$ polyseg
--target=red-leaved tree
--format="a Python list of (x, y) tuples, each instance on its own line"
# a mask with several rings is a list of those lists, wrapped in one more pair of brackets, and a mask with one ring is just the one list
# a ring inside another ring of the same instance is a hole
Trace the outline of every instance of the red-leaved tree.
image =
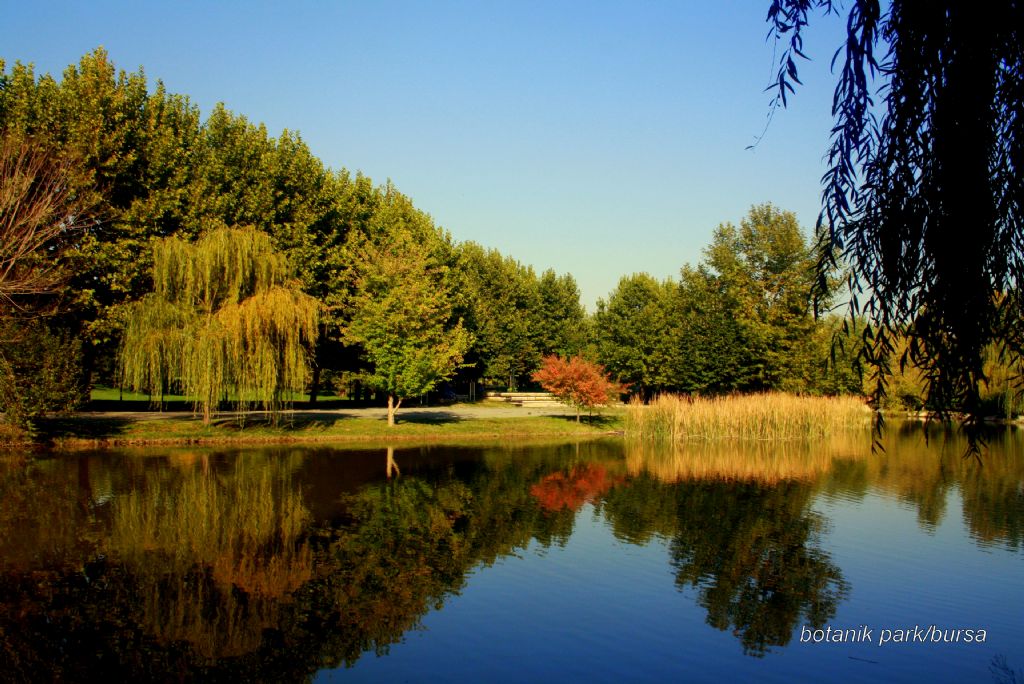
[(625, 386), (611, 380), (602, 366), (588, 361), (578, 356), (564, 359), (556, 355), (543, 357), (541, 368), (532, 374), (533, 380), (540, 383), (544, 389), (562, 401), (570, 404), (576, 408), (576, 418), (579, 423), (582, 408), (591, 410), (595, 407), (607, 405), (625, 390)]

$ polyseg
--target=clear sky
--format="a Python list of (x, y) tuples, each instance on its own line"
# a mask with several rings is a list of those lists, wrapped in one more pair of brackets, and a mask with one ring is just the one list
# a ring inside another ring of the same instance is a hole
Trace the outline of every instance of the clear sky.
[(805, 49), (815, 60), (800, 65), (805, 87), (773, 121), (756, 150), (746, 149), (764, 130), (771, 95), (764, 91), (775, 72), (772, 42), (766, 42), (768, 0), (688, 0), (609, 2), (262, 2), (251, 0), (233, 2), (9, 2), (0, 23), (0, 59), (34, 63), (38, 72), (57, 75), (87, 52), (104, 45), (117, 67), (131, 72), (142, 66), (152, 86), (161, 79), (170, 91), (188, 95), (206, 116), (218, 101), (278, 135), (282, 129), (297, 130), (328, 167), (362, 171), (379, 183), (389, 179), (458, 240), (474, 240), (536, 267), (574, 274), (588, 308), (611, 291), (621, 276), (643, 270), (659, 278), (677, 275), (683, 263), (696, 263), (719, 222), (739, 222), (752, 204), (769, 201), (796, 214), (809, 233), (818, 213), (833, 81), (828, 64), (842, 37), (843, 24), (833, 16), (812, 23)]

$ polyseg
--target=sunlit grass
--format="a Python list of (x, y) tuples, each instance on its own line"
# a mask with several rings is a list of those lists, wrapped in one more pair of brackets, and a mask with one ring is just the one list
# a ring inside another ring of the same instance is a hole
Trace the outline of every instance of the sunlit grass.
[(668, 439), (673, 441), (694, 440), (774, 440), (819, 439), (853, 429), (863, 429), (869, 425), (871, 413), (862, 400), (852, 397), (824, 397), (796, 396), (780, 392), (705, 398), (662, 395), (647, 405), (635, 400), (629, 405), (625, 419), (626, 434), (637, 437)]
[(516, 416), (494, 415), (486, 408), (452, 415), (441, 409), (424, 413), (399, 414), (399, 423), (390, 429), (384, 416), (371, 417), (335, 412), (286, 414), (276, 427), (260, 416), (250, 416), (241, 426), (235, 417), (225, 416), (205, 426), (200, 418), (184, 415), (97, 417), (82, 416), (57, 419), (41, 424), (41, 440), (61, 448), (75, 448), (118, 445), (319, 442), (404, 442), (501, 441), (511, 439), (600, 436), (622, 429), (622, 412), (609, 412), (592, 422), (577, 423), (569, 416)]

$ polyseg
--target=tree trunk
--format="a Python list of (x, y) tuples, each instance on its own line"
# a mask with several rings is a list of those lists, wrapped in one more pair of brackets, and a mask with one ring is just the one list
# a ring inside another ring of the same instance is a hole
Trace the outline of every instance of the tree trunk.
[(317, 363), (313, 369), (312, 376), (309, 399), (310, 404), (315, 404), (317, 401), (317, 397), (319, 392), (321, 373), (321, 368)]
[(579, 407), (577, 407), (576, 412), (576, 422), (579, 423), (580, 423), (580, 411)]
[(388, 427), (395, 427), (395, 414), (401, 404), (402, 399), (398, 398), (397, 403), (393, 394), (388, 394)]

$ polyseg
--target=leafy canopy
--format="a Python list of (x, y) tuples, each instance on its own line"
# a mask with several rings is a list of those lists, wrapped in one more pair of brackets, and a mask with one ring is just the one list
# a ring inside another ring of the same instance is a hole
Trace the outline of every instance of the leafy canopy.
[[(354, 281), (351, 302), (351, 318), (346, 330), (347, 341), (362, 345), (370, 367), (365, 377), (367, 384), (387, 394), (394, 410), (394, 401), (421, 395), (433, 389), (456, 371), (471, 343), (471, 336), (459, 320), (452, 320), (451, 293), (447, 278), (448, 269), (430, 249), (439, 238), (425, 216), (411, 209), (404, 199), (396, 195), (388, 199), (389, 204), (380, 212), (378, 228), (373, 235), (354, 234), (350, 246)], [(393, 411), (389, 411), (389, 423), (393, 423)]]
[(620, 384), (610, 380), (603, 367), (577, 356), (566, 359), (555, 355), (549, 355), (542, 359), (541, 368), (532, 374), (532, 378), (559, 399), (572, 405), (577, 409), (577, 422), (581, 409), (591, 409), (611, 403), (625, 388)]
[(307, 347), (315, 340), (319, 304), (288, 279), (289, 271), (285, 258), (273, 250), (269, 236), (253, 229), (217, 228), (192, 243), (173, 237), (155, 242), (153, 252), (153, 291), (129, 307), (121, 351), (122, 381), (132, 389), (160, 393), (172, 383), (196, 401), (208, 423), (218, 403), (229, 396), (234, 397), (243, 411), (255, 403), (276, 414), (286, 401), (287, 393), (302, 391), (308, 370)]

